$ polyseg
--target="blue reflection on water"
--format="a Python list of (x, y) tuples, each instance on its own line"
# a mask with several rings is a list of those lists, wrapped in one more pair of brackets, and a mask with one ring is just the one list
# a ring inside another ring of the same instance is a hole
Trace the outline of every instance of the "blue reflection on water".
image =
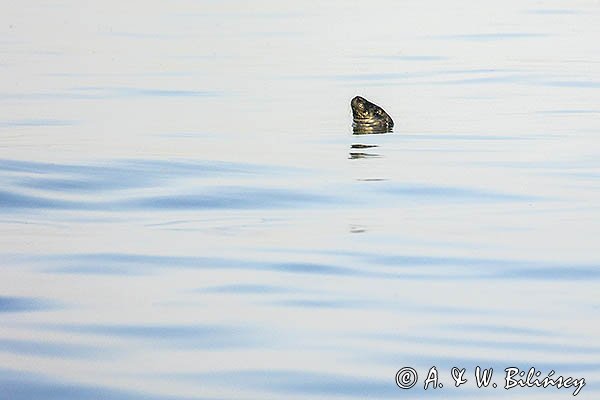
[(275, 208), (324, 203), (332, 201), (329, 196), (301, 192), (296, 190), (232, 187), (220, 187), (216, 193), (198, 195), (192, 194), (177, 194), (166, 196), (156, 196), (125, 201), (122, 205), (128, 208), (135, 208), (162, 210), (173, 209), (250, 209), (271, 209)]
[(265, 262), (242, 259), (234, 259), (206, 257), (182, 256), (156, 256), (136, 254), (104, 253), (96, 254), (71, 254), (33, 257), (24, 257), (24, 259), (38, 262), (44, 265), (47, 271), (62, 273), (101, 274), (123, 274), (123, 275), (148, 273), (157, 268), (232, 269), (241, 269), (306, 274), (348, 276), (390, 276), (386, 274), (377, 274), (341, 266), (326, 264), (291, 262)]
[(465, 331), (477, 333), (478, 332), (498, 334), (509, 334), (523, 336), (521, 335), (532, 336), (556, 336), (557, 334), (549, 330), (528, 327), (490, 324), (460, 324), (456, 325), (444, 325), (443, 329), (451, 329), (459, 331)]
[(0, 191), (0, 208), (6, 211), (17, 208), (30, 209), (71, 209), (76, 210), (90, 208), (90, 207), (83, 204), (71, 201), (51, 199), (45, 197), (13, 193), (4, 191)]
[(203, 293), (212, 293), (235, 294), (264, 294), (287, 293), (295, 291), (295, 289), (280, 286), (260, 284), (231, 284), (229, 285), (223, 285), (197, 289), (196, 292)]
[[(191, 399), (187, 398), (174, 396), (158, 396), (147, 393), (113, 389), (100, 386), (85, 385), (76, 383), (69, 383), (59, 380), (54, 380), (49, 377), (20, 371), (16, 371), (5, 369), (0, 369), (0, 392), (4, 398), (12, 400), (58, 400), (75, 399), (98, 400), (180, 400)], [(193, 398), (197, 400), (208, 400), (208, 398), (198, 397)]]
[(512, 75), (481, 77), (450, 80), (439, 81), (433, 82), (429, 82), (429, 84), (447, 85), (463, 85), (467, 84), (474, 85), (487, 84), (510, 83), (526, 83), (535, 81), (535, 76), (531, 75), (523, 74), (512, 74)]
[(0, 296), (0, 313), (17, 312), (29, 312), (34, 311), (47, 310), (52, 309), (57, 307), (57, 305), (53, 303), (46, 300), (34, 298), (20, 297), (14, 297)]
[(305, 299), (291, 299), (287, 300), (270, 301), (270, 304), (284, 307), (299, 308), (310, 308), (321, 309), (334, 308), (332, 309), (341, 308), (354, 309), (382, 307), (384, 304), (379, 303), (379, 305), (371, 305), (369, 301), (361, 300), (362, 301), (350, 300), (327, 300)]
[[(204, 384), (226, 384), (226, 382), (236, 382), (242, 390), (264, 390), (290, 396), (317, 396), (321, 398), (333, 396), (337, 397), (341, 396), (355, 398), (370, 398), (393, 399), (399, 396), (410, 399), (423, 397), (423, 393), (417, 390), (411, 391), (403, 391), (394, 384), (394, 378), (395, 370), (390, 370), (390, 376), (377, 379), (372, 377), (346, 374), (343, 370), (338, 373), (324, 373), (300, 370), (244, 370), (197, 374), (174, 374), (167, 377), (187, 381), (192, 381)], [(461, 388), (461, 390), (429, 391), (426, 397), (469, 397), (476, 393), (470, 388)]]
[[(448, 280), (457, 279), (509, 279), (561, 280), (565, 281), (574, 280), (595, 280), (600, 278), (600, 263), (553, 262), (534, 260), (504, 259), (464, 257), (376, 254), (353, 251), (331, 251), (320, 251), (325, 254), (347, 257), (367, 262), (372, 265), (381, 265), (406, 271), (418, 271), (425, 267), (434, 272), (428, 275), (419, 274), (403, 275), (389, 275), (388, 278), (395, 276), (404, 279)], [(468, 271), (455, 271), (450, 267), (467, 267)], [(453, 270), (452, 275), (445, 274), (449, 270)]]
[[(50, 174), (71, 174), (85, 180), (101, 178), (117, 185), (124, 180), (129, 187), (141, 178), (171, 178), (179, 176), (203, 176), (223, 173), (254, 174), (267, 171), (266, 167), (256, 164), (236, 163), (217, 161), (175, 161), (134, 159), (114, 160), (99, 164), (64, 164), (17, 160), (0, 159), (0, 171), (38, 174), (40, 180)], [(134, 174), (134, 179), (127, 176)]]
[(588, 89), (595, 89), (600, 88), (600, 82), (596, 81), (584, 80), (579, 81), (563, 80), (553, 80), (549, 81), (543, 81), (539, 83), (544, 86), (559, 87), (575, 88)]
[(375, 254), (356, 252), (351, 252), (347, 254), (349, 255), (360, 257), (372, 263), (397, 267), (444, 266), (468, 266), (507, 267), (513, 265), (516, 261), (501, 259), (462, 257), (432, 256), (395, 255), (393, 254)]
[[(222, 186), (211, 188), (194, 185), (189, 190), (194, 191), (194, 187), (201, 189), (203, 193), (174, 193), (168, 196), (155, 195), (129, 194), (125, 197), (114, 197), (99, 201), (97, 196), (73, 201), (60, 198), (52, 198), (52, 194), (75, 193), (89, 194), (145, 187), (163, 187), (184, 178), (199, 179), (206, 177), (214, 178), (222, 175), (248, 177), (268, 171), (275, 174), (294, 171), (290, 168), (269, 168), (265, 166), (240, 163), (214, 162), (210, 161), (202, 162), (138, 160), (123, 160), (100, 165), (76, 165), (6, 160), (0, 160), (0, 171), (4, 173), (4, 180), (12, 184), (17, 190), (7, 188), (0, 192), (0, 205), (4, 209), (16, 209), (21, 208), (91, 210), (129, 211), (133, 209), (148, 209), (161, 210), (176, 209), (255, 208), (286, 207), (303, 204), (324, 203), (330, 201), (328, 196), (293, 189), (234, 186)], [(42, 194), (22, 193), (17, 189), (34, 189), (46, 191)]]
[(129, 324), (125, 325), (111, 324), (60, 324), (48, 323), (39, 325), (40, 329), (46, 330), (124, 338), (140, 340), (144, 339), (159, 343), (166, 347), (179, 347), (209, 350), (222, 350), (228, 348), (251, 348), (257, 346), (263, 346), (269, 340), (268, 335), (262, 335), (258, 337), (257, 332), (249, 328), (241, 326), (197, 325), (137, 325)]
[(596, 265), (586, 266), (576, 266), (576, 265), (560, 267), (553, 266), (545, 268), (540, 267), (532, 268), (514, 268), (496, 272), (495, 277), (503, 279), (528, 279), (561, 281), (576, 280), (596, 280), (600, 278), (600, 264)]
[[(0, 191), (0, 206), (5, 209), (45, 209), (99, 210), (110, 211), (157, 210), (245, 209), (271, 209), (318, 205), (322, 206), (361, 202), (370, 203), (368, 192), (363, 199), (357, 198), (353, 199), (334, 195), (322, 195), (315, 192), (290, 189), (269, 189), (257, 187), (238, 187), (221, 187), (212, 189), (206, 189), (204, 194), (177, 193), (162, 196), (132, 195), (129, 198), (99, 201), (94, 199), (83, 199), (76, 201), (53, 198), (47, 195), (24, 194), (8, 191)], [(383, 194), (393, 195), (397, 198), (429, 200), (492, 202), (541, 200), (535, 197), (463, 188), (424, 186), (397, 185), (378, 188), (376, 190)], [(77, 180), (24, 178), (20, 184), (40, 188), (48, 188), (57, 192), (104, 190), (142, 186), (144, 181), (129, 177), (133, 181), (129, 187), (127, 182), (113, 182), (102, 180), (95, 181)], [(386, 199), (379, 199), (381, 204)]]
[(96, 359), (107, 355), (107, 349), (103, 348), (99, 348), (71, 343), (60, 343), (36, 341), (32, 340), (10, 339), (0, 339), (0, 351), (9, 353), (34, 356), (39, 357), (62, 358), (92, 358)]
[[(530, 260), (459, 257), (370, 254), (350, 251), (329, 251), (324, 253), (353, 258), (361, 263), (357, 266), (354, 262), (349, 267), (347, 262), (325, 263), (256, 261), (248, 258), (243, 259), (193, 256), (174, 256), (120, 253), (68, 254), (44, 256), (18, 256), (14, 259), (43, 265), (45, 271), (55, 273), (136, 275), (153, 273), (160, 269), (182, 268), (197, 269), (228, 269), (270, 271), (284, 273), (379, 278), (383, 279), (422, 280), (499, 279), (516, 280), (561, 280), (565, 281), (596, 280), (600, 278), (600, 264), (565, 263)], [(238, 290), (252, 292), (283, 290), (279, 288), (257, 286), (239, 287), (234, 286), (212, 289), (216, 291), (232, 292)], [(378, 265), (393, 269), (384, 271), (374, 270), (366, 265)], [(451, 267), (463, 268), (457, 272)], [(427, 272), (422, 272), (423, 267), (427, 267)]]
[[(435, 345), (452, 346), (453, 348), (468, 347), (472, 347), (483, 348), (492, 351), (498, 349), (529, 351), (538, 351), (546, 354), (555, 353), (562, 354), (565, 352), (591, 354), (600, 353), (600, 347), (589, 345), (582, 345), (568, 344), (563, 341), (559, 343), (545, 342), (540, 342), (538, 337), (528, 341), (522, 340), (517, 341), (504, 339), (500, 340), (492, 340), (478, 339), (471, 337), (463, 339), (461, 338), (441, 337), (421, 336), (399, 335), (389, 335), (384, 337), (387, 340), (394, 341), (400, 343), (416, 343), (428, 345)], [(375, 338), (380, 338), (384, 335), (375, 335)]]
[(437, 198), (443, 198), (448, 201), (459, 199), (463, 200), (494, 201), (526, 201), (541, 200), (540, 197), (520, 195), (468, 188), (420, 185), (411, 185), (387, 183), (378, 186), (380, 191), (401, 196), (415, 196), (422, 199)]

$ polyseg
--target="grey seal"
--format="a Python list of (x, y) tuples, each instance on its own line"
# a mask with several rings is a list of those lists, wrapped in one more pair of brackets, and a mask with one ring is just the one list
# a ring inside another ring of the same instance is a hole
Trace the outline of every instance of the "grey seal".
[(391, 132), (394, 125), (392, 118), (379, 106), (359, 96), (355, 96), (351, 101), (351, 105), (353, 116), (353, 130), (354, 134), (369, 134), (386, 133)]

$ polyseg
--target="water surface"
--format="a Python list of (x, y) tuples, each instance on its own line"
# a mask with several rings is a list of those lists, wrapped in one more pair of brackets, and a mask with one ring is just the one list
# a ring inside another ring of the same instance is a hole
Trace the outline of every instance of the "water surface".
[[(410, 1), (396, 2), (229, 2), (193, 1), (94, 4), (22, 2), (2, 12), (0, 28), (0, 258), (0, 391), (12, 399), (321, 399), (464, 398), (565, 399), (573, 389), (477, 389), (472, 383), (453, 389), (450, 368), (494, 367), (501, 386), (504, 367), (519, 366), (587, 380), (578, 398), (596, 398), (599, 391), (600, 189), (600, 52), (598, 48), (600, 5), (592, 2), (520, 1)], [(392, 134), (352, 136), (349, 100), (358, 94), (384, 107), (397, 124)], [(424, 392), (421, 384), (404, 392), (393, 383), (396, 370), (409, 365), (417, 369), (421, 378), (435, 364), (446, 387)]]

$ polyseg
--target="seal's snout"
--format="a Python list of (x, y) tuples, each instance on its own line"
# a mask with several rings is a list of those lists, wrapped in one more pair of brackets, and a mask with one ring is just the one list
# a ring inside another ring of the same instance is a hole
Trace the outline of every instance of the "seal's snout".
[(390, 116), (380, 107), (372, 103), (360, 96), (355, 96), (351, 101), (351, 106), (353, 114), (353, 124), (355, 133), (382, 133), (391, 132), (394, 123)]

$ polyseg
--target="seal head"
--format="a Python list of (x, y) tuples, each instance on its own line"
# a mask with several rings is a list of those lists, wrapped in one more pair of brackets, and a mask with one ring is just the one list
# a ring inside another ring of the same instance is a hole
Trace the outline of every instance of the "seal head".
[(351, 106), (353, 114), (353, 130), (355, 134), (384, 133), (391, 132), (394, 125), (392, 118), (380, 107), (359, 96), (355, 96), (351, 101)]

